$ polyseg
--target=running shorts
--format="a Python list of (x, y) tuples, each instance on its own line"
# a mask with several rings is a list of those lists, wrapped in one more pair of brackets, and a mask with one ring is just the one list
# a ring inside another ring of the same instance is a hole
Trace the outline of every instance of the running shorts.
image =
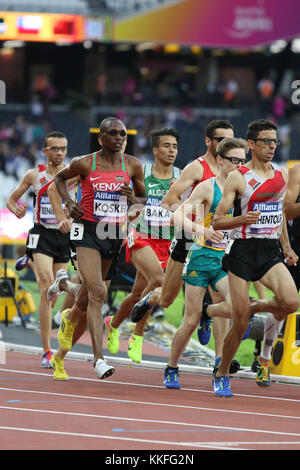
[(165, 271), (169, 257), (169, 250), (171, 241), (164, 239), (156, 239), (148, 237), (148, 236), (144, 238), (143, 234), (141, 234), (135, 230), (131, 230), (128, 235), (126, 246), (126, 262), (128, 263), (130, 262), (131, 254), (132, 250), (140, 249), (146, 246), (150, 246), (153, 250), (157, 256), (161, 265), (162, 269)]
[(70, 234), (64, 234), (58, 229), (52, 229), (46, 228), (36, 223), (28, 232), (26, 252), (33, 260), (33, 253), (40, 253), (48, 256), (52, 258), (54, 263), (67, 263), (70, 259), (71, 254), (70, 245)]
[(123, 241), (123, 229), (119, 226), (87, 221), (83, 219), (79, 221), (73, 222), (71, 230), (70, 239), (75, 247), (86, 247), (98, 251), (101, 255), (102, 259), (112, 259), (119, 255)]
[(202, 249), (190, 249), (185, 261), (182, 277), (185, 283), (196, 286), (206, 288), (210, 285), (214, 291), (218, 292), (216, 285), (219, 281), (227, 275), (222, 268), (221, 261), (222, 255), (216, 254), (216, 256), (207, 256)]
[(276, 263), (284, 262), (284, 258), (280, 242), (274, 239), (265, 239), (251, 238), (246, 240), (240, 239), (235, 240), (232, 245), (227, 259), (228, 265), (228, 270), (237, 276), (247, 281), (255, 281), (260, 280)]

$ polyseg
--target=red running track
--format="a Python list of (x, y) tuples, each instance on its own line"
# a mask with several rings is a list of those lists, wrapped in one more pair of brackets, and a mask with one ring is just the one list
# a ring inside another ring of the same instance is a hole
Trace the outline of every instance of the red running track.
[(163, 370), (142, 369), (132, 366), (116, 365), (116, 374), (103, 381), (97, 379), (90, 362), (66, 359), (65, 365), (70, 377), (69, 381), (54, 381), (51, 370), (41, 369), (40, 356), (15, 352), (6, 352), (6, 364), (0, 364), (0, 448), (7, 450), (19, 449), (76, 450), (148, 450), (166, 451), (225, 450), (300, 450), (300, 410), (299, 385), (275, 384), (268, 388), (260, 389), (253, 380), (232, 378), (232, 388), (235, 398), (216, 398), (212, 392), (210, 375), (181, 373), (182, 390), (168, 390), (162, 384)]

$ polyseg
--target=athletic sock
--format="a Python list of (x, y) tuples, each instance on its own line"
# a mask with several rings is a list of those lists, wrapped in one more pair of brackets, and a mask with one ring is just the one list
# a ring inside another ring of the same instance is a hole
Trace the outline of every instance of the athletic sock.
[(265, 360), (270, 360), (271, 358), (271, 354), (273, 345), (278, 336), (278, 335), (283, 323), (283, 321), (277, 321), (272, 314), (268, 314), (265, 324), (264, 329), (264, 334), (263, 345), (261, 355)]

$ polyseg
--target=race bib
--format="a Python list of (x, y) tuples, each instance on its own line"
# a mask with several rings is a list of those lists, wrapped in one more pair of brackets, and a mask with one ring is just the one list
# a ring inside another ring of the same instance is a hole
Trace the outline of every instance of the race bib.
[(94, 202), (93, 215), (96, 220), (100, 220), (104, 222), (115, 223), (120, 223), (126, 218), (127, 214), (128, 205), (126, 197), (120, 197), (120, 194), (112, 192), (110, 193), (99, 192), (95, 193)]
[(28, 237), (28, 242), (27, 247), (31, 249), (36, 249), (37, 247), (40, 235), (38, 234), (29, 234)]
[(260, 210), (261, 214), (258, 220), (255, 224), (251, 224), (250, 229), (250, 233), (254, 235), (271, 235), (277, 232), (281, 225), (283, 218), (283, 202), (257, 202), (253, 204), (252, 211)]
[(45, 195), (41, 197), (40, 202), (40, 220), (42, 224), (57, 224), (57, 220), (54, 212), (50, 202), (48, 196)]
[(73, 222), (71, 229), (70, 236), (70, 240), (74, 240), (74, 241), (83, 239), (84, 229), (84, 225), (82, 224)]

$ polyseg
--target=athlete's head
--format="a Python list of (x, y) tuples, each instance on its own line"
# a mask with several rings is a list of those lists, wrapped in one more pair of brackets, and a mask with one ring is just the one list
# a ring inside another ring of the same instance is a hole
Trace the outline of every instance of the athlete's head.
[(278, 128), (276, 124), (271, 121), (264, 119), (259, 119), (249, 123), (247, 131), (247, 139), (249, 147), (254, 157), (266, 162), (271, 161), (274, 155), (276, 148), (280, 143), (277, 133)]
[(98, 140), (101, 146), (107, 150), (113, 152), (118, 152), (123, 151), (126, 145), (127, 137), (127, 132), (125, 124), (119, 119), (115, 117), (107, 117), (100, 123), (99, 127), (99, 131)]
[(150, 134), (152, 149), (154, 157), (164, 164), (173, 164), (177, 156), (178, 150), (178, 143), (180, 139), (179, 133), (176, 129), (172, 128), (165, 128), (157, 130), (153, 130)]
[(68, 144), (66, 136), (62, 132), (58, 131), (52, 131), (46, 135), (44, 139), (43, 152), (47, 158), (49, 165), (55, 166), (59, 166), (67, 155), (67, 146)]
[(229, 137), (234, 137), (233, 126), (229, 121), (225, 120), (214, 120), (209, 123), (206, 129), (206, 133), (205, 142), (208, 150), (215, 158), (217, 154), (216, 148), (219, 142), (221, 142), (224, 138)]
[(224, 139), (218, 144), (217, 149), (217, 155), (216, 159), (219, 165), (219, 167), (225, 177), (232, 171), (239, 166), (244, 164), (247, 162), (246, 158), (249, 148), (245, 140), (240, 138), (229, 137)]

